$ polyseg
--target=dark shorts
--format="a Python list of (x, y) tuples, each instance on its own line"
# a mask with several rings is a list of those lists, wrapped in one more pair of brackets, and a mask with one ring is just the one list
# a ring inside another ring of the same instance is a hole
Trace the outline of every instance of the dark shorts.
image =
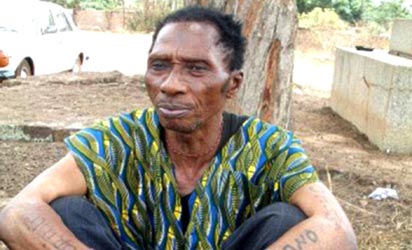
[[(256, 250), (260, 250), (265, 249), (291, 228), (306, 218), (302, 211), (296, 207), (286, 203), (278, 202), (264, 208), (259, 211), (253, 216), (244, 222), (240, 227), (236, 229), (222, 245), (223, 250), (241, 249)], [(51, 205), (55, 211), (59, 214), (65, 224), (76, 236), (82, 242), (95, 250), (124, 250), (128, 248), (118, 239), (105, 219), (96, 207), (85, 198), (76, 196), (60, 198), (52, 202)]]

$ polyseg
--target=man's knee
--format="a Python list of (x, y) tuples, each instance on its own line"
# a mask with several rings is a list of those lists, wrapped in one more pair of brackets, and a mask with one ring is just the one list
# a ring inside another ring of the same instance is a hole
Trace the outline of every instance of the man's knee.
[(51, 206), (61, 218), (63, 222), (70, 231), (81, 241), (85, 244), (95, 249), (106, 249), (115, 250), (126, 249), (113, 232), (100, 210), (84, 197), (80, 196), (68, 196), (66, 197), (59, 198), (50, 203)]
[(79, 227), (85, 227), (90, 228), (94, 226), (98, 226), (107, 223), (99, 209), (92, 204), (89, 200), (82, 196), (65, 196), (67, 197), (62, 197), (55, 200), (50, 203), (51, 206), (55, 211), (61, 218), (64, 223), (69, 229), (73, 230)]
[(50, 203), (50, 205), (55, 211), (63, 220), (64, 221), (71, 219), (75, 219), (77, 218), (86, 216), (90, 210), (96, 209), (87, 199), (81, 196), (65, 196), (67, 197), (62, 197), (55, 200)]
[(50, 203), (53, 209), (61, 211), (69, 205), (78, 206), (83, 206), (85, 202), (86, 203), (90, 203), (89, 201), (82, 196), (64, 196), (66, 197), (61, 197), (54, 200)]
[(233, 233), (222, 245), (222, 249), (226, 250), (239, 249), (245, 249), (258, 250), (265, 249), (279, 238), (286, 232), (299, 223), (308, 217), (297, 207), (283, 202), (278, 202), (267, 206), (260, 210), (241, 225)]
[(277, 222), (273, 224), (281, 224), (283, 228), (289, 229), (300, 222), (306, 219), (307, 217), (299, 208), (293, 205), (283, 202), (277, 202), (264, 208), (257, 213), (262, 216), (266, 217), (272, 222)]

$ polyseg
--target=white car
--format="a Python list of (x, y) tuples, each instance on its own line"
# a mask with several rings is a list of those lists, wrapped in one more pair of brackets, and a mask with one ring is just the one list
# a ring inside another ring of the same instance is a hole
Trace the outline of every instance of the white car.
[(0, 0), (0, 80), (5, 78), (24, 77), (35, 75), (49, 74), (72, 70), (76, 72), (80, 71), (82, 64), (86, 58), (81, 48), (81, 32), (76, 28), (70, 11), (56, 4), (37, 0)]

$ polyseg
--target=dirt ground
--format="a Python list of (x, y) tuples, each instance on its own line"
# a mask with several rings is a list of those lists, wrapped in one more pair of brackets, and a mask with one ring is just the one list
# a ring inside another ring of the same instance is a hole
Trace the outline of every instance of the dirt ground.
[[(368, 142), (365, 136), (361, 134), (349, 123), (343, 120), (330, 109), (328, 99), (308, 94), (304, 91), (294, 94), (292, 119), (293, 129), (303, 142), (323, 180), (335, 194), (348, 214), (356, 230), (361, 249), (412, 249), (412, 206), (412, 156), (388, 155), (381, 152)], [(86, 124), (100, 118), (136, 107), (150, 105), (138, 78), (115, 78), (117, 83), (92, 83), (93, 74), (87, 74), (81, 79), (90, 79), (79, 83), (61, 84), (54, 80), (30, 81), (19, 85), (0, 88), (1, 101), (0, 118), (15, 122), (26, 121), (54, 122), (66, 119), (79, 120)], [(24, 142), (0, 141), (0, 198), (6, 200), (14, 195), (35, 176), (63, 156), (66, 152), (64, 143)], [(388, 187), (394, 188), (399, 192), (400, 201), (393, 200), (377, 201), (366, 198), (376, 187)], [(61, 76), (67, 79), (68, 75)], [(102, 91), (101, 95), (96, 93)]]
[[(311, 88), (308, 84), (296, 85), (293, 97), (292, 116), (292, 129), (303, 142), (324, 183), (332, 190), (347, 213), (355, 229), (361, 249), (377, 249), (412, 250), (412, 155), (401, 155), (385, 154), (369, 143), (366, 137), (358, 132), (356, 128), (333, 112), (329, 106), (328, 93), (330, 86), (326, 85)], [(68, 74), (32, 79), (28, 81), (12, 81), (0, 86), (0, 125), (6, 123), (18, 124), (22, 123), (51, 124), (57, 126), (63, 124), (88, 125), (99, 119), (121, 112), (149, 105), (140, 77), (125, 77), (118, 73), (82, 73), (79, 77)], [(38, 142), (0, 141), (0, 207), (18, 192), (25, 185), (39, 173), (62, 157), (66, 152), (63, 142)], [(376, 201), (366, 198), (376, 187), (391, 187), (398, 191), (401, 200)], [(332, 59), (328, 58), (329, 63), (323, 61), (319, 63), (331, 71)], [(296, 74), (311, 74), (303, 70), (312, 69), (303, 65)]]

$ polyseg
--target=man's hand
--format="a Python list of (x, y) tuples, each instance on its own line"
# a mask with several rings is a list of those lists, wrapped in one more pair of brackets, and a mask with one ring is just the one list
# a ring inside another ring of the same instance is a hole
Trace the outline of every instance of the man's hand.
[(349, 221), (341, 207), (335, 198), (327, 188), (322, 183), (318, 182), (317, 183), (307, 184), (296, 191), (292, 196), (290, 202), (300, 208), (309, 218), (297, 225), (287, 232), (277, 241), (268, 248), (272, 250), (309, 250), (314, 249), (353, 250), (357, 249), (357, 243), (355, 234)]
[(90, 249), (78, 240), (65, 226), (59, 217), (49, 205), (50, 202), (59, 197), (70, 195), (84, 195), (87, 190), (86, 182), (72, 155), (68, 154), (53, 166), (46, 170), (37, 177), (14, 198), (10, 202), (0, 213), (0, 240), (4, 241), (10, 249), (28, 249), (32, 250), (41, 249), (59, 249), (63, 250), (86, 249)]

